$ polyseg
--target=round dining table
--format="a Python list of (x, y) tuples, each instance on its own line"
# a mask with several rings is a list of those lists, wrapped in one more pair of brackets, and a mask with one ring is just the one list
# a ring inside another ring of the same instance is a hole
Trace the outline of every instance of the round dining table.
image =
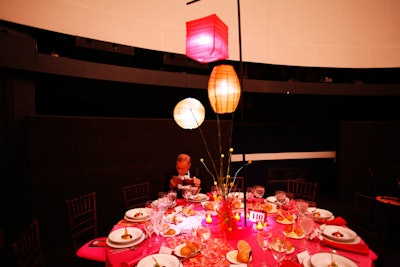
[[(151, 221), (133, 222), (128, 219), (122, 213), (121, 218), (111, 229), (110, 233), (120, 228), (133, 227), (141, 229), (146, 237), (140, 244), (130, 247), (114, 247), (107, 243), (106, 254), (106, 267), (136, 266), (141, 259), (149, 255), (161, 253), (177, 255), (174, 249), (187, 241), (199, 242), (195, 232), (200, 227), (207, 227), (211, 229), (211, 237), (202, 247), (200, 253), (188, 258), (180, 258), (180, 266), (184, 267), (193, 266), (235, 266), (246, 266), (250, 267), (261, 266), (275, 266), (276, 262), (270, 250), (263, 251), (256, 241), (257, 231), (266, 231), (271, 232), (272, 236), (278, 235), (283, 236), (292, 244), (292, 249), (288, 251), (282, 266), (300, 266), (311, 267), (310, 260), (311, 255), (319, 253), (335, 253), (348, 259), (358, 267), (373, 267), (377, 256), (360, 237), (358, 244), (350, 244), (346, 246), (328, 240), (319, 238), (320, 228), (329, 225), (335, 225), (347, 228), (345, 220), (339, 216), (329, 221), (314, 221), (311, 239), (292, 237), (285, 234), (286, 223), (280, 223), (277, 219), (279, 212), (265, 213), (265, 222), (257, 230), (257, 222), (250, 221), (247, 213), (242, 212), (237, 224), (237, 230), (225, 232), (223, 238), (219, 236), (221, 232), (216, 214), (212, 215), (212, 221), (206, 222), (206, 214), (209, 213), (201, 202), (189, 202), (178, 198), (176, 207), (172, 207), (168, 213), (189, 205), (196, 213), (189, 216), (182, 216), (183, 220), (178, 223), (170, 223), (171, 227), (180, 230), (178, 235), (165, 237), (154, 234), (149, 238), (143, 227)], [(251, 247), (251, 258), (247, 264), (237, 262), (229, 256), (237, 250), (239, 240), (245, 240)], [(286, 212), (296, 214), (295, 204), (286, 206)], [(264, 201), (264, 199), (256, 199), (256, 201)]]

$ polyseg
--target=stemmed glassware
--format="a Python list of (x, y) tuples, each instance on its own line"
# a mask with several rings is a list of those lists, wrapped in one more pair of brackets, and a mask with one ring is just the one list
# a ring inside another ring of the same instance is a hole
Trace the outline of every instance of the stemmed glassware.
[(286, 257), (287, 245), (286, 239), (283, 237), (276, 236), (271, 238), (271, 251), (272, 255), (276, 261), (277, 262), (277, 266), (280, 266), (282, 262), (285, 258)]
[(286, 192), (279, 190), (277, 191), (275, 191), (275, 197), (277, 201), (277, 203), (280, 209), (285, 203), (286, 199)]
[(167, 194), (168, 197), (172, 204), (170, 205), (175, 206), (176, 204), (177, 194), (176, 190), (169, 190)]
[(256, 188), (252, 187), (247, 187), (246, 192), (246, 198), (249, 199), (253, 198), (255, 193), (254, 190)]
[(269, 246), (270, 240), (270, 239), (272, 235), (269, 231), (258, 231), (257, 234), (257, 241), (259, 245), (263, 251), (264, 261), (266, 266), (266, 252)]
[(144, 229), (147, 235), (149, 240), (148, 245), (150, 247), (152, 246), (151, 239), (152, 236), (154, 232), (154, 226), (151, 221), (150, 223), (146, 223), (144, 226)]
[(314, 216), (315, 211), (316, 213), (317, 206), (315, 201), (309, 201), (307, 202), (308, 204), (308, 208), (310, 209), (308, 209), (310, 213)]
[(192, 197), (192, 191), (190, 187), (188, 188), (183, 188), (182, 191), (182, 195), (185, 199), (186, 200), (186, 204), (188, 203), (188, 199)]
[(256, 185), (255, 187), (254, 185), (254, 193), (255, 197), (260, 198), (262, 198), (264, 195), (265, 191), (265, 187), (260, 185)]
[(303, 216), (308, 210), (308, 202), (302, 199), (296, 199), (295, 202), (296, 208), (298, 212), (299, 216)]
[(304, 248), (307, 249), (307, 240), (309, 237), (309, 235), (313, 229), (314, 222), (312, 214), (311, 214), (307, 212), (300, 218), (300, 226), (303, 231), (305, 235), (304, 239)]
[(201, 243), (201, 252), (206, 258), (208, 254), (207, 252), (207, 248), (205, 245), (205, 243), (209, 240), (211, 235), (211, 231), (210, 228), (201, 226), (196, 229), (196, 234), (198, 239)]

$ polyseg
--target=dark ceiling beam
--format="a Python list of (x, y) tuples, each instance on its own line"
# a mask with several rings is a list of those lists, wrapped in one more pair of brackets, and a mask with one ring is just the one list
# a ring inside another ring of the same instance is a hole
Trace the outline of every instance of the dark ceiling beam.
[[(46, 54), (37, 53), (34, 40), (26, 36), (22, 36), (0, 33), (0, 67), (43, 73), (102, 80), (149, 85), (181, 88), (206, 89), (209, 76), (205, 75), (191, 74), (183, 72), (174, 72), (136, 68), (97, 63), (79, 60), (63, 57), (57, 57)], [(357, 84), (327, 83), (319, 82), (275, 81), (248, 79), (244, 76), (243, 80), (244, 88), (244, 92), (265, 93), (294, 94), (335, 95), (359, 95), (396, 96), (400, 95), (400, 84)]]

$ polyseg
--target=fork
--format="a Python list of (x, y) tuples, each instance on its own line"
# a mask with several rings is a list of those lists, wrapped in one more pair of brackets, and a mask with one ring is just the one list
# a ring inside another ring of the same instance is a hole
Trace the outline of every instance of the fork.
[(112, 249), (111, 248), (110, 253), (115, 254), (117, 253), (126, 251), (131, 250), (136, 250), (138, 247), (138, 245), (134, 245), (134, 246), (123, 248), (116, 249)]

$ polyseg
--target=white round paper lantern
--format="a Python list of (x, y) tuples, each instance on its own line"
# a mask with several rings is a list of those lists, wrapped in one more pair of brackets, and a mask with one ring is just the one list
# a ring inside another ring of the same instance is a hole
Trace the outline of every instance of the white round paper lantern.
[(174, 120), (181, 128), (186, 129), (194, 129), (199, 127), (203, 123), (205, 116), (205, 109), (201, 102), (196, 99), (192, 98), (187, 98), (180, 101), (175, 107), (173, 112)]

